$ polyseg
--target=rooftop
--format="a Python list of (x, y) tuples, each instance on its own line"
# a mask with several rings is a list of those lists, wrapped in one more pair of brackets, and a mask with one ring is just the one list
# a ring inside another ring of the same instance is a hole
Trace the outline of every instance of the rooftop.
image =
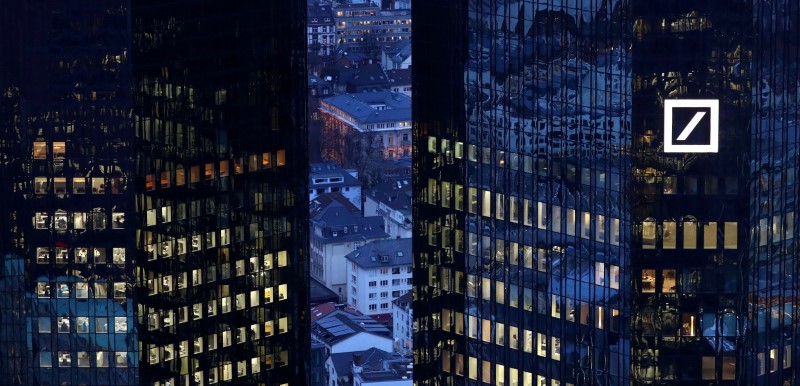
[[(324, 3), (317, 2), (308, 5), (307, 10), (307, 19), (310, 24), (334, 24), (332, 6), (328, 3)], [(325, 22), (325, 18), (329, 18), (329, 20)]]
[(354, 76), (350, 79), (348, 83), (353, 86), (359, 87), (373, 85), (387, 84), (389, 81), (385, 72), (379, 64), (375, 63), (363, 65), (357, 69)]
[(358, 316), (362, 315), (359, 311), (349, 306), (342, 305), (338, 305), (334, 302), (328, 302), (320, 304), (311, 307), (311, 321), (312, 323), (331, 314), (333, 312), (337, 310), (342, 310)]
[[(314, 278), (310, 278), (310, 303), (314, 305), (327, 302), (338, 301), (339, 297), (336, 293), (326, 287), (321, 283)], [(312, 321), (314, 320), (312, 311)]]
[(333, 202), (337, 202), (342, 205), (347, 209), (348, 209), (355, 215), (360, 216), (361, 210), (357, 207), (347, 198), (339, 192), (330, 192), (328, 193), (324, 193), (319, 195), (311, 201), (309, 206), (310, 212), (310, 217), (314, 217)]
[(407, 309), (411, 307), (413, 300), (411, 290), (403, 295), (394, 300), (393, 301), (394, 305), (400, 308)]
[(388, 70), (387, 75), (391, 84), (396, 85), (396, 84), (407, 85), (411, 85), (411, 67), (406, 69), (402, 69)]
[(348, 376), (353, 372), (353, 365), (357, 362), (360, 369), (362, 378), (373, 382), (404, 379), (411, 379), (413, 366), (411, 359), (400, 355), (396, 353), (390, 353), (376, 348), (372, 348), (367, 350), (347, 353), (332, 354), (330, 358), (339, 377)]
[(312, 226), (321, 228), (321, 236), (314, 234), (317, 237), (337, 242), (354, 241), (364, 241), (368, 239), (382, 238), (389, 237), (383, 227), (383, 218), (380, 216), (374, 216), (362, 217), (358, 216), (345, 206), (335, 201), (330, 204), (318, 212), (311, 220)]
[(374, 186), (366, 193), (366, 197), (378, 202), (382, 203), (392, 209), (411, 215), (412, 196), (411, 181), (410, 177), (399, 177), (385, 181)]
[(369, 333), (384, 338), (390, 339), (390, 331), (384, 326), (378, 323), (369, 316), (355, 315), (349, 312), (341, 310), (336, 310), (328, 315), (312, 323), (311, 328), (312, 334), (329, 346), (331, 346), (346, 339), (361, 333)]
[(412, 255), (412, 244), (411, 239), (387, 239), (383, 240), (376, 240), (368, 243), (356, 250), (346, 255), (345, 258), (365, 269), (380, 267), (395, 266), (407, 266), (411, 265)]
[(345, 94), (323, 99), (321, 109), (326, 109), (326, 104), (341, 111), (352, 119), (361, 123), (376, 123), (406, 121), (410, 121), (411, 117), (411, 99), (407, 95), (386, 91), (378, 92), (366, 92), (349, 94)]
[(360, 181), (352, 175), (350, 171), (342, 168), (334, 163), (326, 162), (328, 163), (314, 163), (310, 165), (309, 182), (309, 189), (314, 189), (322, 186), (329, 187), (341, 187), (345, 186), (350, 187), (360, 187), (361, 185)]

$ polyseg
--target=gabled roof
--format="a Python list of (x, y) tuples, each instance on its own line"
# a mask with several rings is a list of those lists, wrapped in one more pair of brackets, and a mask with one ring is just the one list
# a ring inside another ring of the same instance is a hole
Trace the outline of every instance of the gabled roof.
[(311, 201), (309, 206), (310, 210), (310, 217), (314, 217), (329, 205), (335, 202), (337, 202), (349, 210), (355, 215), (360, 216), (361, 210), (352, 203), (352, 202), (339, 192), (332, 192), (328, 193), (324, 193), (319, 195)]
[[(338, 202), (334, 201), (323, 209), (311, 219), (312, 226), (322, 228), (322, 234), (321, 238), (331, 241), (341, 242), (352, 241), (365, 241), (371, 239), (384, 238), (389, 236), (383, 229), (384, 224), (382, 216), (375, 216), (361, 217), (356, 215), (343, 205)], [(313, 237), (320, 237), (315, 232)]]
[(403, 309), (406, 310), (410, 308), (413, 300), (411, 290), (403, 295), (392, 301), (395, 306)]
[(411, 79), (412, 74), (411, 72), (411, 68), (404, 69), (398, 69), (390, 70), (386, 71), (389, 78), (390, 83), (393, 85), (411, 85)]
[[(339, 300), (339, 296), (334, 292), (326, 287), (321, 283), (312, 277), (310, 280), (310, 301), (312, 305), (323, 304), (329, 302), (335, 302)], [(312, 311), (312, 321), (314, 320)]]
[(388, 78), (382, 67), (376, 63), (368, 64), (360, 66), (353, 77), (348, 82), (350, 85), (358, 87), (374, 85), (382, 85), (388, 83)]
[(408, 238), (403, 239), (396, 239), (374, 240), (347, 254), (345, 258), (360, 267), (366, 269), (381, 267), (402, 266), (410, 266), (412, 259), (412, 240)]
[(382, 203), (392, 209), (407, 214), (411, 214), (412, 196), (411, 181), (410, 177), (399, 177), (385, 181), (374, 186), (366, 193), (366, 197), (378, 202)]
[(337, 310), (342, 310), (358, 316), (362, 315), (358, 310), (349, 306), (345, 306), (342, 308), (338, 308), (334, 302), (325, 302), (311, 307), (311, 319), (310, 317), (312, 323), (331, 314), (332, 313)]
[(390, 331), (384, 326), (378, 323), (373, 319), (367, 316), (357, 315), (341, 310), (337, 310), (311, 324), (312, 334), (329, 346), (332, 346), (346, 339), (361, 333), (367, 333), (388, 339), (390, 339)]
[(400, 40), (386, 45), (381, 49), (387, 56), (392, 57), (405, 50), (411, 48), (411, 39), (406, 39), (404, 40)]
[(400, 354), (390, 353), (377, 348), (371, 348), (367, 350), (344, 353), (331, 354), (330, 359), (339, 377), (348, 376), (351, 374), (355, 356), (359, 358), (362, 367), (377, 368), (383, 368), (383, 363), (386, 359), (393, 358), (403, 358), (398, 355)]
[[(307, 8), (307, 18), (309, 25), (317, 25), (334, 24), (334, 14), (332, 10), (332, 6), (328, 3), (322, 3), (317, 2), (313, 3), (310, 3)], [(329, 18), (329, 21), (325, 22), (325, 18)], [(316, 21), (312, 20), (316, 19)]]

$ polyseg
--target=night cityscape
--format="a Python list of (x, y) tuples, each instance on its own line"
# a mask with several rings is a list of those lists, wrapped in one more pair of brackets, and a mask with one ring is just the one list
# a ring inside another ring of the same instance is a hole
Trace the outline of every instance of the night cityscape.
[(789, 0), (159, 0), (0, 0), (0, 385), (541, 386), (800, 385), (800, 257), (797, 249), (800, 139), (800, 2)]

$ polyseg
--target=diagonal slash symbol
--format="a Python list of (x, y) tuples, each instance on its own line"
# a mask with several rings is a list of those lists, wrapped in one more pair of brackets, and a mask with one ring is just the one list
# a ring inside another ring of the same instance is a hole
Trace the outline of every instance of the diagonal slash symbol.
[(686, 140), (702, 119), (705, 116), (706, 112), (697, 112), (681, 133), (676, 139), (680, 141)]

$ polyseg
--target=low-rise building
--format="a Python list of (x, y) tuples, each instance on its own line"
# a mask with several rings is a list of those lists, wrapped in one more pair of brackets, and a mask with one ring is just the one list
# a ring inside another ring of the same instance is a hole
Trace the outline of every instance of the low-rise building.
[(309, 201), (313, 201), (321, 195), (327, 193), (339, 193), (347, 199), (360, 210), (362, 209), (362, 198), (361, 183), (358, 179), (358, 173), (354, 170), (347, 170), (340, 167), (334, 163), (327, 162), (311, 164), (309, 182)]
[(383, 92), (369, 92), (339, 95), (321, 100), (320, 106), (323, 122), (321, 133), (323, 158), (339, 163), (347, 167), (352, 167), (364, 162), (364, 158), (374, 153), (383, 159), (394, 159), (410, 156), (412, 147), (411, 142), (411, 98), (404, 94), (385, 91)]
[(309, 3), (307, 7), (307, 40), (309, 52), (322, 56), (330, 56), (336, 46), (336, 26), (331, 3), (326, 1), (315, 1)]
[(345, 258), (347, 254), (372, 241), (389, 238), (383, 229), (383, 219), (377, 216), (363, 217), (354, 213), (347, 207), (334, 200), (331, 204), (321, 209), (310, 221), (310, 258), (310, 269), (312, 277), (340, 296), (339, 302), (344, 302), (347, 298), (346, 292), (347, 286), (347, 262)]
[(411, 40), (401, 40), (385, 45), (381, 51), (381, 65), (385, 70), (408, 69), (412, 66), (412, 47)]
[(326, 368), (331, 383), (340, 386), (412, 386), (413, 366), (411, 358), (375, 348), (349, 353), (332, 354), (326, 363)]
[(372, 241), (346, 255), (348, 285), (347, 302), (362, 313), (369, 316), (382, 315), (392, 316), (391, 302), (410, 291), (412, 287), (412, 246), (411, 239), (388, 239)]
[(381, 91), (389, 91), (390, 83), (387, 75), (383, 68), (378, 63), (371, 63), (369, 64), (365, 64), (357, 68), (354, 74), (348, 81), (347, 92), (350, 93), (374, 92)]
[(394, 348), (396, 352), (406, 355), (412, 355), (413, 339), (412, 341), (413, 329), (412, 294), (410, 291), (392, 302), (393, 315), (392, 319), (393, 323)]
[(368, 190), (365, 195), (364, 210), (364, 216), (381, 216), (384, 220), (384, 229), (391, 238), (412, 238), (412, 213), (411, 209), (412, 201), (411, 197), (412, 193), (410, 176), (404, 178), (393, 178), (378, 184)]
[(390, 89), (393, 92), (402, 93), (410, 97), (412, 96), (411, 69), (409, 68), (405, 69), (386, 70), (389, 81)]
[(349, 353), (376, 348), (386, 351), (392, 351), (392, 339), (390, 331), (384, 326), (378, 323), (368, 316), (357, 315), (341, 310), (337, 310), (327, 316), (316, 321), (311, 324), (312, 338), (321, 342), (326, 346), (328, 355), (342, 353)]

